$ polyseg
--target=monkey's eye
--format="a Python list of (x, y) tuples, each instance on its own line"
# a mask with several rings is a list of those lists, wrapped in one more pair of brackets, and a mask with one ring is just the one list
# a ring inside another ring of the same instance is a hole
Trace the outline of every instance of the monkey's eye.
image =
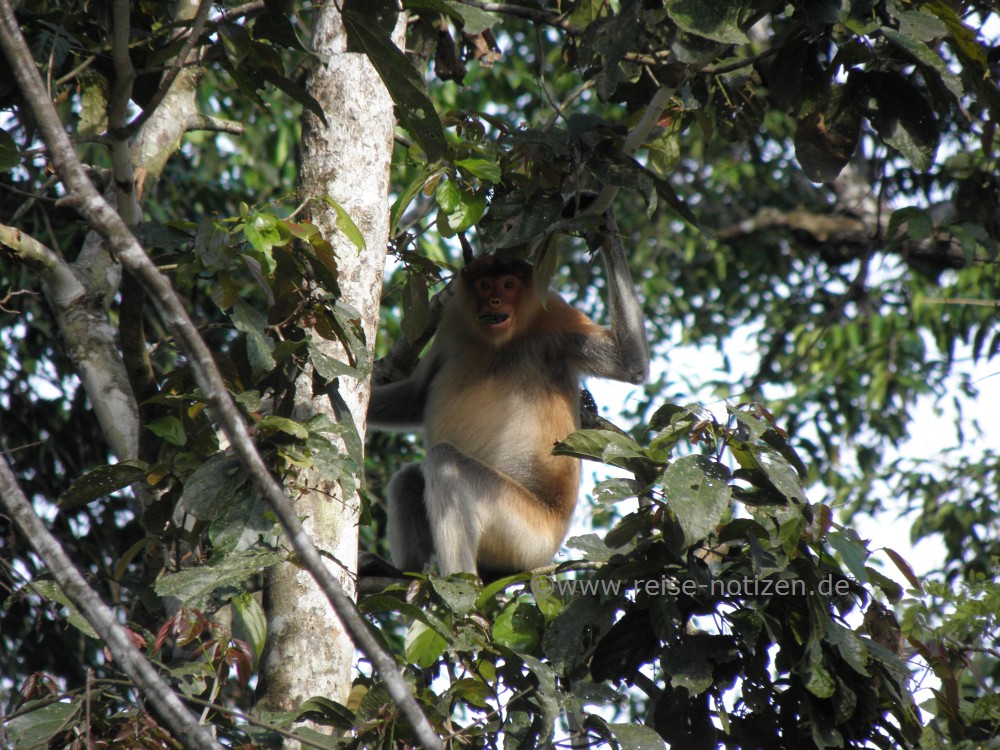
[(503, 286), (504, 289), (509, 291), (514, 289), (516, 286), (516, 282), (512, 279), (508, 279), (504, 281)]
[(483, 279), (477, 283), (477, 287), (480, 292), (487, 293), (490, 291), (492, 286), (489, 280)]

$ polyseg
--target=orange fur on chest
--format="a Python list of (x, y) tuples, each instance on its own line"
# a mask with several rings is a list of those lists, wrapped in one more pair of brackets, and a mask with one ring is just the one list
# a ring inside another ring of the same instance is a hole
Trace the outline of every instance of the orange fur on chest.
[(558, 388), (541, 378), (531, 381), (522, 376), (487, 375), (488, 360), (481, 353), (470, 352), (443, 366), (436, 376), (429, 397), (425, 434), (427, 446), (444, 442), (515, 479), (549, 503), (561, 506), (575, 501), (579, 477), (579, 461), (569, 457), (552, 455), (553, 446), (578, 428), (579, 394)]

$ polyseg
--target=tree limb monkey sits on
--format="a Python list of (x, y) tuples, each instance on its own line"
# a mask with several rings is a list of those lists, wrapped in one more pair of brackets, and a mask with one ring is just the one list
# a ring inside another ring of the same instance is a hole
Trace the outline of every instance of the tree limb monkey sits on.
[(373, 388), (368, 418), (371, 425), (398, 430), (424, 428), (426, 452), (424, 463), (406, 465), (387, 484), (388, 538), (393, 564), (404, 570), (421, 571), (435, 554), (441, 574), (477, 573), (486, 580), (549, 564), (566, 535), (577, 501), (580, 478), (580, 459), (552, 455), (553, 446), (579, 427), (581, 374), (642, 384), (648, 375), (649, 359), (642, 315), (621, 243), (611, 226), (602, 246), (609, 288), (610, 328), (603, 328), (552, 292), (543, 306), (532, 282), (532, 266), (523, 261), (481, 257), (468, 264), (457, 280), (457, 292), (446, 306), (432, 345), (411, 376), (399, 382)]

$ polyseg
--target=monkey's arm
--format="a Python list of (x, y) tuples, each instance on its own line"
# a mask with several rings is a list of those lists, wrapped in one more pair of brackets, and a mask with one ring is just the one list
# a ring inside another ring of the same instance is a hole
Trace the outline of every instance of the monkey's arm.
[(617, 228), (609, 217), (608, 233), (601, 249), (607, 272), (609, 293), (610, 327), (599, 336), (589, 336), (583, 346), (581, 368), (584, 372), (601, 377), (639, 384), (647, 381), (649, 373), (649, 355), (642, 310), (627, 264), (627, 258), (617, 232)]
[(373, 386), (367, 414), (369, 425), (387, 429), (404, 431), (418, 429), (423, 425), (426, 402), (430, 383), (436, 370), (436, 355), (432, 346), (432, 351), (418, 365), (416, 369), (408, 378), (394, 383)]

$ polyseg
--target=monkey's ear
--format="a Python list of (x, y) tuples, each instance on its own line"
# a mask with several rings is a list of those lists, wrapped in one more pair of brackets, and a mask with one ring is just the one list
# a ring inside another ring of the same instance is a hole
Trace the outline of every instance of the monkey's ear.
[(474, 259), (474, 255), (472, 247), (465, 233), (461, 231), (458, 235), (462, 247), (463, 257), (463, 262), (466, 267), (471, 265)]

